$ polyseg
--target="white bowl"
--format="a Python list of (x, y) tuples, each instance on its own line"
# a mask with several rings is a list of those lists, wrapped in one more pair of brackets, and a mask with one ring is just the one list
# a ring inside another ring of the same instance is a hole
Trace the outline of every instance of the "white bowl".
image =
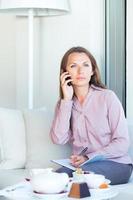
[(89, 188), (98, 188), (101, 184), (105, 182), (106, 178), (105, 180), (105, 176), (98, 174), (86, 174), (85, 177), (85, 181), (87, 184)]

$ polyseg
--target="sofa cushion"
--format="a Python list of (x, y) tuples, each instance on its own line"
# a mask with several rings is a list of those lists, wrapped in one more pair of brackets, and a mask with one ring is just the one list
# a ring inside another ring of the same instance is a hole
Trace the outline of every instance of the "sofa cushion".
[(69, 145), (65, 145), (61, 146), (62, 145), (56, 145), (52, 143), (49, 135), (51, 123), (53, 116), (48, 110), (44, 109), (45, 110), (30, 110), (24, 111), (24, 116), (26, 129), (27, 157), (26, 168), (42, 168), (51, 166), (56, 165), (49, 161), (52, 159), (54, 159), (68, 157), (70, 154), (70, 150)]
[[(14, 185), (19, 183), (20, 182), (26, 181), (25, 180), (25, 178), (29, 177), (29, 171), (25, 169), (15, 169), (3, 170), (5, 169), (1, 170), (0, 168), (0, 190), (6, 187)], [(26, 199), (18, 198), (16, 199), (19, 200), (24, 200)], [(4, 196), (3, 199), (0, 195), (0, 200), (3, 200)]]
[(10, 109), (4, 108), (0, 108), (0, 150), (1, 156), (0, 165), (0, 169), (8, 169), (23, 168), (25, 164), (25, 154), (26, 150), (25, 139), (25, 127), (23, 117), (21, 111)]

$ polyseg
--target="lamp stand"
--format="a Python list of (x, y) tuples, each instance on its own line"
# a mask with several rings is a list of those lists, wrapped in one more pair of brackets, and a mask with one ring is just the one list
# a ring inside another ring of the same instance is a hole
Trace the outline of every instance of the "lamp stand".
[(29, 109), (33, 109), (33, 99), (34, 95), (33, 88), (34, 70), (34, 44), (33, 46), (34, 38), (34, 30), (33, 32), (34, 26), (34, 14), (33, 9), (29, 9), (28, 12), (28, 107)]

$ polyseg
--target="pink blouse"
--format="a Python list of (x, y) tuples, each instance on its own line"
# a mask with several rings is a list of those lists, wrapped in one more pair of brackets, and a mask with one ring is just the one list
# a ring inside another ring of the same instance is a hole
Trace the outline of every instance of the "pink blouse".
[(89, 92), (87, 96), (82, 105), (81, 105), (76, 97), (69, 101), (65, 100), (59, 100), (56, 107), (54, 120), (51, 129), (50, 134), (53, 142), (57, 144), (64, 144), (68, 142), (72, 143), (73, 154), (79, 154), (83, 148), (88, 147), (86, 154), (89, 158), (100, 154), (104, 155), (107, 159), (115, 161), (121, 163), (132, 163), (131, 159), (128, 154), (129, 142), (128, 131), (123, 109), (121, 104), (119, 100), (113, 91), (106, 89), (104, 89), (91, 85)]

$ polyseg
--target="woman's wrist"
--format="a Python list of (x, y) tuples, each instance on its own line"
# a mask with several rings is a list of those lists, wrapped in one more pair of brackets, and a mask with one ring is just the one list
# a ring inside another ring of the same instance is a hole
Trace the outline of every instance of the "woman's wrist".
[(70, 100), (68, 101), (72, 100), (72, 98), (68, 96), (63, 96), (63, 100)]
[(63, 100), (67, 101), (71, 101), (73, 99), (69, 98), (63, 98)]

